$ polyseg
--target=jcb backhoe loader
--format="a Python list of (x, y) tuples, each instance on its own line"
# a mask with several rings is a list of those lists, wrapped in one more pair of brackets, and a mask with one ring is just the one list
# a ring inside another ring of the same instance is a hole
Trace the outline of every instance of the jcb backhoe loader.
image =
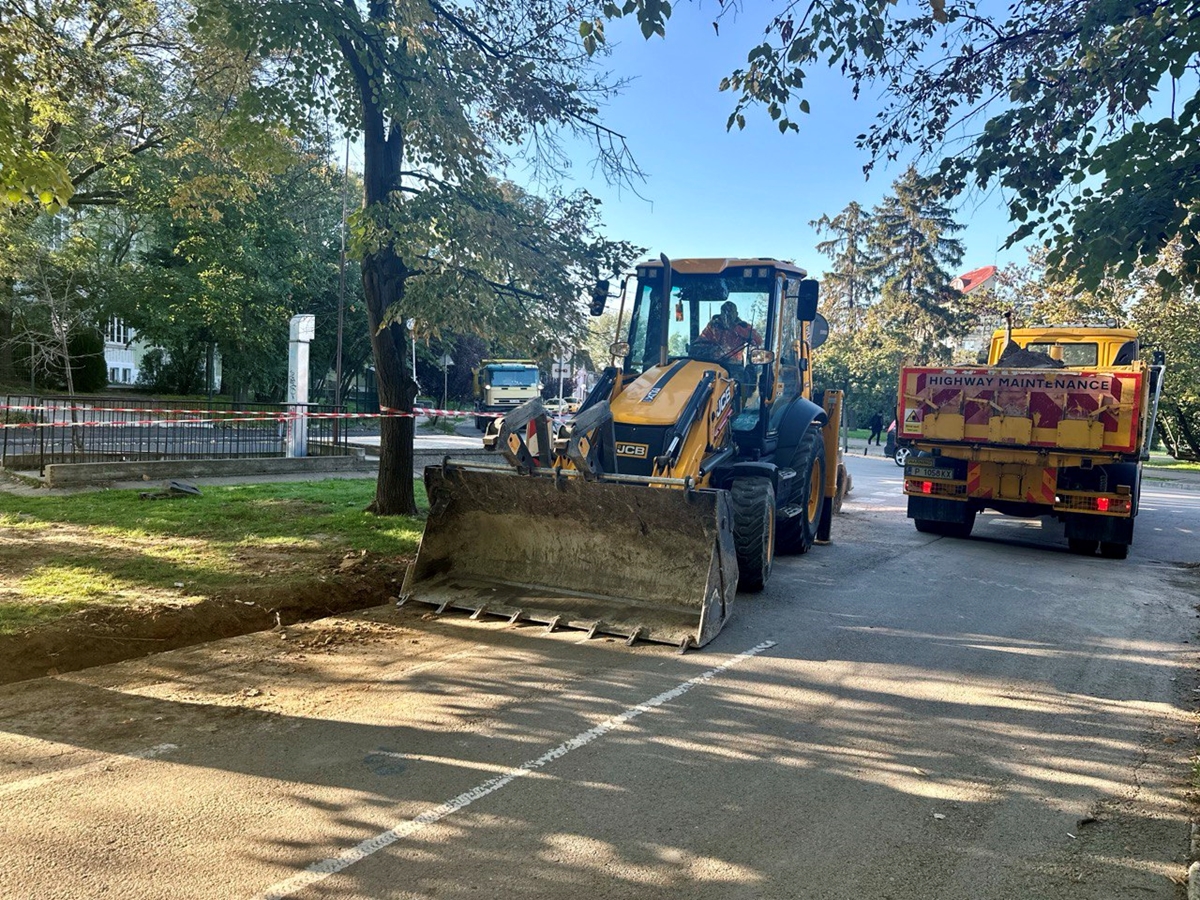
[[(811, 350), (823, 337), (817, 306), (817, 286), (801, 268), (771, 259), (692, 259), (670, 262), (665, 257), (639, 264), (622, 289), (621, 320), (630, 283), (635, 285), (626, 339), (612, 344), (613, 359), (573, 420), (553, 433), (539, 398), (489, 425), (484, 441), (505, 460), (502, 465), (447, 461), (424, 472), (431, 509), (416, 561), (409, 570), (400, 600), (523, 620), (672, 644), (684, 649), (709, 642), (729, 617), (736, 590), (759, 591), (768, 582), (775, 553), (801, 554), (828, 535), (836, 495), (849, 487), (836, 455), (841, 392), (826, 392), (823, 407), (812, 402)], [(602, 314), (609, 283), (598, 283), (591, 310)]]

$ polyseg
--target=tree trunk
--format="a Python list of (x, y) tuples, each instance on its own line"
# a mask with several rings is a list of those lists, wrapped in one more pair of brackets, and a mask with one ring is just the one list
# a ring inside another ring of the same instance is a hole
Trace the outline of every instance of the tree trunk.
[[(362, 260), (362, 275), (381, 411), (394, 410), (411, 413), (417, 387), (407, 360), (407, 332), (401, 316), (392, 315), (402, 301), (409, 270), (390, 239), (378, 249), (366, 254)], [(386, 117), (373, 90), (371, 75), (352, 39), (339, 38), (341, 50), (359, 89), (362, 121), (364, 205), (367, 215), (403, 202), (400, 195), (404, 139), (404, 118), (394, 110)], [(416, 513), (413, 479), (413, 455), (414, 419), (410, 416), (381, 418), (380, 466), (375, 499), (369, 509), (379, 515), (411, 515)], [(391, 6), (382, 0), (368, 0), (367, 18), (376, 25), (388, 21)]]
[[(385, 249), (364, 258), (362, 268), (378, 393), (381, 411), (398, 410), (411, 413), (417, 389), (408, 358), (407, 331), (403, 324), (395, 323), (380, 327), (387, 310), (402, 300), (406, 268), (393, 251)], [(415, 420), (412, 416), (386, 417), (381, 418), (380, 464), (375, 499), (369, 510), (379, 515), (412, 515), (416, 513), (413, 474), (413, 446)]]

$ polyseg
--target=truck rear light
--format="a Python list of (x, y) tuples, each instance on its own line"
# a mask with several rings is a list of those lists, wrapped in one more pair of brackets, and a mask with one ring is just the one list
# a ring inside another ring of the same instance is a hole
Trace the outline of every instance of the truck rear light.
[(1096, 509), (1101, 512), (1109, 512), (1110, 500), (1106, 497), (1098, 497), (1096, 500)]
[(923, 494), (933, 494), (933, 483), (930, 481), (923, 481), (921, 484), (921, 490)]

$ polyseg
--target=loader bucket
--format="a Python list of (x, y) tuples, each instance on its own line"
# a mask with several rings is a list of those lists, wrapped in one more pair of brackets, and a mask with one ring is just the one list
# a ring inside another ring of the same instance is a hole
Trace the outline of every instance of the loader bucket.
[(723, 492), (524, 475), (498, 468), (488, 471), (449, 465), (427, 468), (424, 475), (431, 508), (418, 554), (406, 577), (401, 600), (472, 611), (474, 618), (487, 615), (608, 634), (687, 647), (704, 645), (718, 633), (730, 613), (737, 582), (737, 564), (731, 536), (732, 516), (727, 495)]

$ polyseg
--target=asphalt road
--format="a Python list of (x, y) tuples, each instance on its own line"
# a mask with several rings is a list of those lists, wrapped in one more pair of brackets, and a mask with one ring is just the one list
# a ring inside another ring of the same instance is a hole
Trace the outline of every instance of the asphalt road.
[(1200, 485), (1155, 484), (1146, 488), (1136, 545), (1125, 562), (1071, 556), (1058, 529), (985, 515), (968, 542), (918, 534), (904, 517), (898, 470), (888, 459), (851, 459), (856, 488), (829, 546), (779, 563), (766, 593), (740, 597), (734, 621), (706, 650), (687, 654), (564, 633), (393, 609), (239, 638), (0, 690), (0, 896), (36, 898), (713, 898), (953, 900), (1180, 898), (1189, 849), (1190, 759), (1195, 750), (1196, 635), (1200, 550)]

